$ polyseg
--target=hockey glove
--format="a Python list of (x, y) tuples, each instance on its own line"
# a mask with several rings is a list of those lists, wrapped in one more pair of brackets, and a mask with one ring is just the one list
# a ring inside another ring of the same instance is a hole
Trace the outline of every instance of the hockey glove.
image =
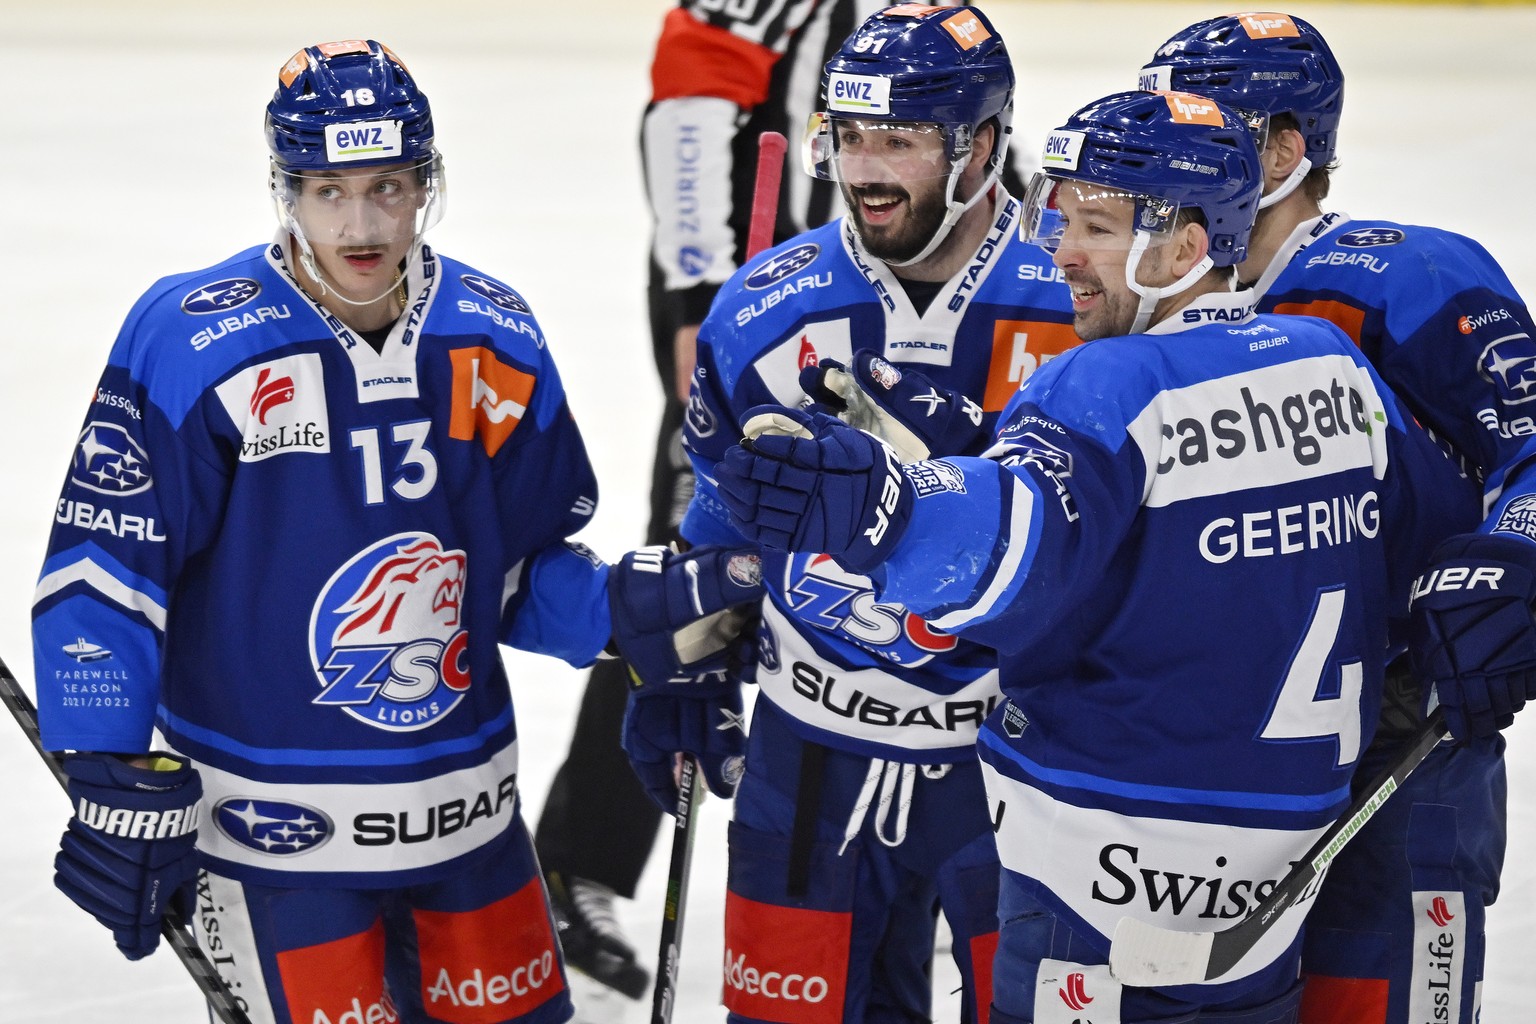
[(687, 681), (724, 669), (739, 645), (755, 650), (755, 613), (763, 594), (761, 560), (755, 550), (708, 545), (680, 553), (659, 545), (628, 552), (609, 572), (609, 602), (614, 642), (637, 682)]
[(64, 761), (68, 793), (76, 812), (65, 833), (55, 860), (55, 885), (73, 901), (112, 931), (118, 948), (131, 961), (152, 954), (158, 943), (162, 918), (173, 901), (180, 901), (183, 912), (190, 913), (193, 906), (193, 883), (198, 868), (195, 847), (202, 785), (198, 773), (185, 761), (161, 755), (158, 760), (165, 770), (133, 767), (113, 754), (75, 753)]
[(1536, 623), (1531, 612), (1536, 598), (1536, 545), (1510, 535), (1463, 534), (1448, 539), (1437, 548), (1428, 570), (1414, 583), (1409, 651), (1415, 671), (1425, 688), (1425, 711), (1442, 706), (1451, 735), (1460, 741), (1489, 736), (1511, 724), (1514, 715), (1536, 694)]
[(729, 798), (740, 778), (744, 743), (740, 685), (755, 673), (758, 610), (763, 594), (760, 556), (752, 549), (702, 546), (681, 554), (660, 546), (627, 553), (610, 575), (610, 603), (616, 640), (629, 665), (632, 685), (622, 732), (622, 745), (647, 793), (669, 813), (676, 807), (677, 792), (672, 769), (677, 752), (695, 755), (711, 791)]
[(805, 393), (844, 422), (876, 436), (895, 448), (902, 463), (919, 461), (938, 455), (978, 454), (988, 439), (982, 427), (983, 409), (962, 393), (938, 387), (919, 371), (897, 367), (870, 350), (859, 350), (846, 367), (834, 360), (824, 358), (818, 367), (805, 367), (800, 374), (800, 384)]
[(850, 572), (867, 573), (886, 559), (909, 523), (916, 492), (902, 470), (895, 451), (870, 435), (829, 416), (762, 405), (748, 411), (743, 426), (747, 439), (728, 450), (717, 470), (718, 488), (738, 531), (766, 546), (791, 551), (827, 553)]
[(743, 773), (746, 736), (740, 683), (751, 675), (756, 662), (748, 662), (693, 684), (641, 684), (631, 689), (623, 720), (622, 745), (633, 769), (649, 796), (669, 815), (677, 808), (678, 793), (675, 773), (676, 753), (694, 755), (710, 791), (724, 798), (732, 797)]

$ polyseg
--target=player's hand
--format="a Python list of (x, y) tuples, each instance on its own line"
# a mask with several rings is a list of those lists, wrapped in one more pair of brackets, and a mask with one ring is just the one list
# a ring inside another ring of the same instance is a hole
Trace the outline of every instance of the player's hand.
[(195, 844), (202, 787), (198, 773), (186, 761), (158, 755), (155, 762), (166, 769), (133, 767), (113, 754), (75, 753), (64, 760), (68, 794), (77, 812), (68, 825), (55, 860), (55, 885), (73, 901), (112, 931), (118, 948), (130, 961), (145, 957), (157, 948), (162, 918), (173, 901), (179, 901), (183, 912), (191, 912), (197, 863)]
[(840, 420), (879, 438), (895, 448), (902, 463), (920, 461), (934, 456), (978, 454), (989, 439), (982, 428), (983, 408), (962, 393), (936, 386), (925, 374), (907, 367), (898, 368), (869, 349), (856, 351), (847, 367), (831, 359), (823, 359), (819, 366), (801, 369), (800, 387), (823, 408), (836, 414)]
[(849, 571), (867, 573), (886, 559), (910, 521), (915, 492), (912, 484), (902, 471), (895, 451), (870, 435), (829, 416), (762, 405), (748, 411), (743, 424), (746, 440), (730, 449), (717, 468), (718, 489), (737, 529), (749, 538), (776, 549), (829, 554)]
[(614, 640), (633, 677), (646, 683), (684, 682), (725, 669), (730, 659), (743, 660), (741, 650), (755, 651), (757, 607), (763, 596), (761, 560), (755, 549), (705, 545), (680, 553), (663, 546), (642, 548), (628, 553), (610, 569), (608, 593)]
[(726, 799), (732, 796), (743, 774), (746, 737), (740, 681), (756, 667), (754, 663), (733, 676), (723, 676), (715, 683), (698, 686), (689, 691), (673, 685), (659, 687), (641, 684), (631, 690), (623, 719), (622, 745), (632, 767), (651, 799), (670, 815), (676, 808), (678, 796), (676, 765), (678, 752), (693, 756), (710, 791)]
[(1527, 701), (1536, 696), (1536, 623), (1531, 612), (1536, 598), (1536, 544), (1509, 534), (1463, 534), (1442, 543), (1414, 587), (1410, 655), (1415, 671), (1425, 688), (1426, 712), (1438, 703), (1443, 708), (1450, 734), (1458, 740), (1486, 737), (1508, 726)]

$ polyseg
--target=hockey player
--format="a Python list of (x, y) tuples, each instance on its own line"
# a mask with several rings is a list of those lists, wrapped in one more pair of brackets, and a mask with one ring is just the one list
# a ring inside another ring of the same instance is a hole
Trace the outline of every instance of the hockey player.
[(610, 567), (565, 539), (589, 520), (596, 484), (545, 337), (522, 297), (502, 283), (434, 252), (421, 239), (443, 213), (444, 181), (428, 101), (397, 56), (375, 41), (348, 40), (303, 48), (282, 67), (266, 117), (278, 235), (211, 268), (161, 279), (135, 304), (112, 350), (71, 463), (33, 608), (42, 742), (62, 752), (75, 812), (55, 862), (58, 887), (107, 926), (131, 960), (153, 952), (164, 909), (178, 900), (237, 1001), (254, 1022), (385, 1020), (566, 1021), (572, 1010), (540, 874), (517, 805), (517, 730), (497, 641), (589, 664), (616, 636), (649, 672), (679, 669), (671, 627), (756, 595), (749, 561), (699, 549), (682, 558), (651, 551)]
[[(1242, 279), (1255, 285), (1260, 309), (1325, 316), (1347, 332), (1417, 418), (1449, 444), (1482, 482), (1488, 516), (1475, 534), (1448, 539), (1429, 572), (1500, 577), (1498, 588), (1427, 586), (1415, 602), (1421, 629), (1412, 654), (1429, 699), (1439, 699), (1458, 745), (1442, 744), (1334, 863), (1312, 916), (1304, 956), (1308, 1022), (1365, 1024), (1476, 1021), (1483, 974), (1485, 908), (1498, 894), (1506, 831), (1502, 728), (1536, 689), (1536, 632), (1528, 606), (1536, 591), (1536, 476), (1528, 469), (1536, 444), (1530, 418), (1529, 382), (1536, 359), (1532, 316), (1503, 271), (1476, 241), (1439, 229), (1323, 212), (1343, 110), (1344, 75), (1321, 33), (1302, 19), (1268, 12), (1210, 19), (1181, 30), (1160, 47), (1140, 75), (1145, 86), (1194, 90), (1246, 111), (1261, 142), (1266, 191)], [(1403, 666), (1389, 675), (1387, 712), (1362, 778), (1398, 747), (1417, 717), (1419, 686)]]
[(1000, 415), (998, 437), (984, 456), (898, 464), (889, 447), (831, 418), (764, 406), (744, 424), (747, 440), (717, 466), (719, 492), (740, 530), (770, 547), (823, 553), (938, 627), (999, 648), (1005, 703), (989, 717), (979, 741), (1003, 871), (992, 1024), (1085, 1019), (1273, 1024), (1296, 1020), (1299, 925), (1287, 920), (1211, 985), (1124, 988), (1107, 971), (1108, 938), (1123, 915), (1177, 930), (1207, 930), (1244, 913), (1348, 803), (1350, 777), (1375, 723), (1390, 614), (1405, 614), (1411, 574), (1437, 538), (1476, 517), (1476, 498), (1451, 461), (1416, 427), (1341, 331), (1316, 318), (1254, 316), (1248, 296), (1230, 291), (1231, 267), (1244, 258), (1261, 185), (1257, 150), (1236, 113), (1192, 94), (1128, 92), (1087, 105), (1050, 136), (1024, 212), (1029, 236), (1050, 248), (1072, 291), (1075, 330), (1087, 341), (1034, 373)]
[[(693, 488), (692, 468), (681, 439), (698, 328), (717, 290), (744, 258), (758, 134), (798, 130), (815, 106), (815, 82), (829, 53), (883, 0), (802, 0), (786, 11), (684, 0), (666, 14), (651, 66), (652, 95), (640, 134), (648, 203), (655, 225), (647, 295), (653, 354), (665, 397), (653, 461), (647, 544), (675, 541)], [(545, 869), (564, 947), (571, 966), (635, 998), (644, 993), (649, 979), (612, 908), (615, 895), (631, 899), (652, 848), (661, 814), (629, 770), (619, 741), (628, 677), (622, 662), (607, 660), (594, 665), (583, 696), (571, 746), (552, 783), (535, 831), (536, 850)], [(814, 190), (797, 183), (784, 187), (777, 241), (829, 218), (833, 187), (818, 181)], [(809, 69), (809, 89), (797, 88)]]
[[(1018, 239), (1020, 204), (998, 184), (1010, 137), (1014, 75), (1004, 41), (978, 9), (902, 5), (867, 19), (824, 67), (825, 109), (807, 140), (808, 167), (839, 186), (851, 213), (750, 260), (721, 291), (702, 327), (686, 431), (699, 482), (682, 531), (691, 542), (740, 542), (715, 489), (714, 474), (745, 410), (762, 402), (807, 403), (804, 387), (855, 416), (871, 402), (893, 432), (905, 420), (909, 442), (947, 453), (976, 453), (1020, 378), (1073, 343), (1067, 292), (1044, 254)], [(983, 1019), (995, 929), (996, 860), (974, 746), (978, 726), (999, 698), (994, 653), (929, 627), (898, 604), (877, 600), (868, 578), (810, 552), (770, 560), (756, 675), (758, 686), (746, 766), (730, 828), (724, 992), (731, 1021), (930, 1020), (935, 918), (941, 906), (954, 936), (965, 1021)], [(710, 766), (729, 757), (740, 734), (699, 725), (726, 725), (740, 713), (739, 686), (727, 679), (709, 688), (645, 684), (633, 692), (624, 740), (638, 771), (664, 807), (674, 806), (670, 756), (681, 748), (699, 756), (717, 791), (730, 792), (730, 781)], [(823, 358), (849, 367), (821, 374)], [(680, 734), (691, 730), (707, 739), (694, 745)]]
[[(818, 88), (823, 65), (865, 18), (888, 5), (888, 0), (797, 0), (792, 4), (723, 4), (715, 0), (682, 0), (665, 15), (651, 65), (652, 92), (640, 135), (647, 201), (655, 225), (647, 288), (652, 349), (665, 398), (652, 469), (648, 545), (675, 540), (694, 487), (691, 464), (681, 441), (698, 329), (718, 290), (744, 260), (753, 192), (757, 139), (766, 130), (797, 139), (811, 113), (819, 109)], [(569, 965), (632, 996), (643, 993), (648, 979), (616, 918), (613, 896), (632, 898), (653, 844), (660, 813), (628, 770), (619, 741), (628, 677), (621, 662), (601, 660), (591, 671), (568, 752), (553, 781), (534, 832), (537, 851), (546, 873)], [(842, 213), (834, 182), (792, 174), (784, 176), (779, 197), (777, 243)]]

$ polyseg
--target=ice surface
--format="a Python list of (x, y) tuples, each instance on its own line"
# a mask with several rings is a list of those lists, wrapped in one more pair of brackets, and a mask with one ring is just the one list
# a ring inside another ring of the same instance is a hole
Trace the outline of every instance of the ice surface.
[[(326, 5), (66, 0), (6, 5), (0, 54), (11, 96), (0, 124), (8, 310), (0, 330), (0, 474), (8, 498), (0, 504), (0, 656), (31, 686), (27, 612), (58, 488), (90, 392), (117, 327), (134, 300), (156, 277), (209, 265), (272, 234), (260, 116), (280, 64), (303, 44), (365, 35), (386, 41), (410, 66), (431, 96), (450, 179), (449, 213), (432, 237), (441, 250), (510, 282), (527, 296), (550, 336), (603, 483), (602, 504), (586, 540), (610, 556), (641, 540), (652, 433), (662, 394), (650, 364), (642, 299), (648, 228), (636, 144), (651, 51), (668, 0), (596, 0), (537, 5), (454, 2)], [(1288, 8), (1325, 31), (1350, 76), (1342, 153), (1331, 208), (1455, 228), (1483, 241), (1528, 296), (1536, 295), (1529, 171), (1536, 162), (1535, 8), (1301, 4)], [(0, 1022), (162, 1024), (202, 1019), (197, 992), (169, 952), (132, 965), (119, 958), (106, 934), (50, 886), (52, 852), (67, 812), (59, 790), (12, 725), (0, 722), (0, 800), (5, 828), (0, 844)], [(1183, 3), (993, 2), (986, 6), (1014, 52), (1020, 78), (1015, 138), (1029, 149), (1081, 103), (1136, 84), (1136, 70), (1174, 29), (1227, 8)], [(1503, 897), (1491, 912), (1485, 1021), (1528, 1020), (1536, 986), (1520, 949), (1536, 926), (1536, 728), (1529, 713), (1510, 734), (1511, 838)], [(725, 803), (711, 799), (702, 814), (686, 938), (679, 1024), (724, 1019), (718, 1004)], [(584, 675), (545, 658), (510, 654), (523, 733), (525, 797), (532, 820), (569, 735)], [(654, 951), (667, 858), (664, 839), (622, 921), (650, 959)], [(646, 1007), (612, 998), (584, 1001), (589, 1019), (643, 1021)], [(938, 1020), (955, 1019), (955, 974), (940, 962)]]

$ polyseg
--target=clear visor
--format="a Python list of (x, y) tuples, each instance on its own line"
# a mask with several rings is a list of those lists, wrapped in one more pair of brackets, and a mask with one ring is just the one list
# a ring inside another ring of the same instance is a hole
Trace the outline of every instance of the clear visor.
[(943, 126), (930, 123), (874, 121), (832, 116), (818, 111), (809, 118), (802, 147), (803, 168), (808, 174), (821, 179), (859, 185), (877, 182), (912, 182), (948, 177), (954, 165), (946, 155), (946, 138)]
[(1054, 252), (1064, 245), (1087, 248), (1110, 249), (1127, 249), (1137, 231), (1149, 234), (1149, 245), (1163, 244), (1171, 237), (1180, 207), (1177, 202), (1095, 183), (1059, 177), (1036, 171), (1026, 192), (1022, 225), (1024, 240)]
[(288, 170), (274, 164), (272, 171), (272, 191), (280, 222), (310, 245), (379, 247), (411, 242), (440, 220), (445, 206), (445, 183), (441, 159), (435, 154), (415, 162), (344, 170)]

